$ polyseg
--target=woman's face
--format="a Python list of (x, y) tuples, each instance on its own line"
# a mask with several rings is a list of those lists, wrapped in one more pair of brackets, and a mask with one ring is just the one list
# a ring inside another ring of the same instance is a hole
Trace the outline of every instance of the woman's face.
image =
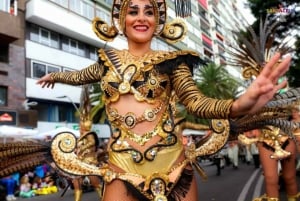
[(156, 27), (156, 25), (153, 6), (150, 2), (150, 0), (131, 0), (129, 3), (126, 15), (125, 22), (125, 35), (127, 36), (128, 40), (129, 41), (137, 43), (145, 43), (150, 42), (152, 38)]

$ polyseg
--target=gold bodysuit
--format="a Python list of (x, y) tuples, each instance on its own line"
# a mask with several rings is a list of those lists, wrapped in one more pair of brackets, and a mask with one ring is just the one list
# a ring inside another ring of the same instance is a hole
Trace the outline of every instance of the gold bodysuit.
[[(50, 74), (53, 81), (75, 85), (80, 85), (99, 81), (105, 96), (106, 111), (113, 131), (108, 149), (109, 156), (108, 164), (97, 170), (91, 170), (90, 174), (97, 174), (103, 177), (106, 182), (116, 179), (120, 179), (132, 185), (144, 196), (150, 200), (162, 199), (175, 200), (180, 200), (180, 196), (171, 193), (176, 190), (176, 184), (181, 183), (181, 179), (188, 176), (192, 181), (192, 172), (185, 168), (195, 158), (195, 154), (189, 154), (178, 163), (178, 158), (183, 156), (185, 150), (180, 139), (181, 133), (175, 133), (174, 112), (171, 107), (171, 95), (174, 91), (180, 101), (188, 111), (202, 118), (215, 118), (226, 119), (229, 115), (233, 100), (218, 100), (206, 97), (200, 93), (192, 77), (192, 70), (202, 62), (196, 52), (188, 51), (152, 51), (141, 57), (135, 57), (126, 50), (100, 50), (99, 51), (99, 61), (83, 70), (75, 72), (55, 73)], [(123, 94), (131, 94), (139, 101), (157, 105), (154, 109), (145, 111), (142, 116), (136, 116), (133, 111), (121, 116), (116, 109), (111, 107), (111, 103), (118, 101)], [(137, 123), (144, 121), (152, 121), (158, 112), (162, 114), (157, 126), (151, 131), (141, 135), (137, 135), (130, 130)], [(137, 143), (142, 146), (152, 138), (159, 136), (159, 142), (151, 146), (143, 152), (131, 146), (130, 141)], [(73, 174), (88, 173), (87, 167), (82, 168), (78, 166), (76, 170), (66, 170), (70, 167), (57, 165)], [(184, 186), (188, 190), (189, 185)]]

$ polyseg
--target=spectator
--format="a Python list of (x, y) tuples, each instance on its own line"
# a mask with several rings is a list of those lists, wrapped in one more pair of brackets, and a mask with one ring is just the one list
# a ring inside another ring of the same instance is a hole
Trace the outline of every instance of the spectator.
[(35, 175), (39, 176), (41, 179), (45, 177), (45, 175), (49, 170), (49, 166), (47, 164), (43, 164), (43, 165), (36, 166), (35, 170), (34, 171)]
[(234, 169), (238, 169), (238, 158), (239, 150), (238, 143), (234, 141), (230, 141), (228, 144), (228, 156), (230, 160), (230, 161), (232, 164)]
[(259, 168), (260, 166), (260, 162), (259, 153), (257, 145), (257, 143), (252, 143), (250, 146), (250, 150), (253, 157), (254, 164), (255, 168)]
[(5, 177), (1, 179), (0, 180), (0, 184), (4, 186), (6, 189), (6, 201), (9, 201), (16, 200), (16, 197), (14, 195), (16, 184), (17, 184), (15, 180), (12, 176), (7, 176), (9, 177)]
[(21, 182), (20, 187), (20, 197), (24, 198), (28, 198), (36, 196), (35, 195), (34, 191), (32, 189), (32, 185), (29, 181), (29, 177), (26, 173), (21, 179), (20, 184)]

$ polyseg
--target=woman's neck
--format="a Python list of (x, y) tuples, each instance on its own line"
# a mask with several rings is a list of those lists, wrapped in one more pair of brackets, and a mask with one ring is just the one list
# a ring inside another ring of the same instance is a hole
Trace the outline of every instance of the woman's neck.
[(150, 43), (148, 44), (142, 43), (144, 44), (130, 44), (129, 42), (128, 47), (128, 49), (129, 53), (133, 55), (134, 56), (142, 56), (151, 51), (151, 47)]

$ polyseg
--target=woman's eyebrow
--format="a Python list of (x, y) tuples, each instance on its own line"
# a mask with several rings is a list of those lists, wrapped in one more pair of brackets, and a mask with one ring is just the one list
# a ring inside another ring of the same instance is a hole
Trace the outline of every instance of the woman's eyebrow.
[(147, 9), (152, 9), (154, 7), (151, 5), (145, 5), (144, 8)]
[[(137, 5), (130, 5), (129, 8), (134, 9), (139, 9), (139, 6)], [(154, 7), (151, 5), (146, 5), (145, 4), (144, 9), (151, 9)]]
[(134, 9), (138, 9), (140, 7), (137, 5), (129, 5), (129, 8)]

